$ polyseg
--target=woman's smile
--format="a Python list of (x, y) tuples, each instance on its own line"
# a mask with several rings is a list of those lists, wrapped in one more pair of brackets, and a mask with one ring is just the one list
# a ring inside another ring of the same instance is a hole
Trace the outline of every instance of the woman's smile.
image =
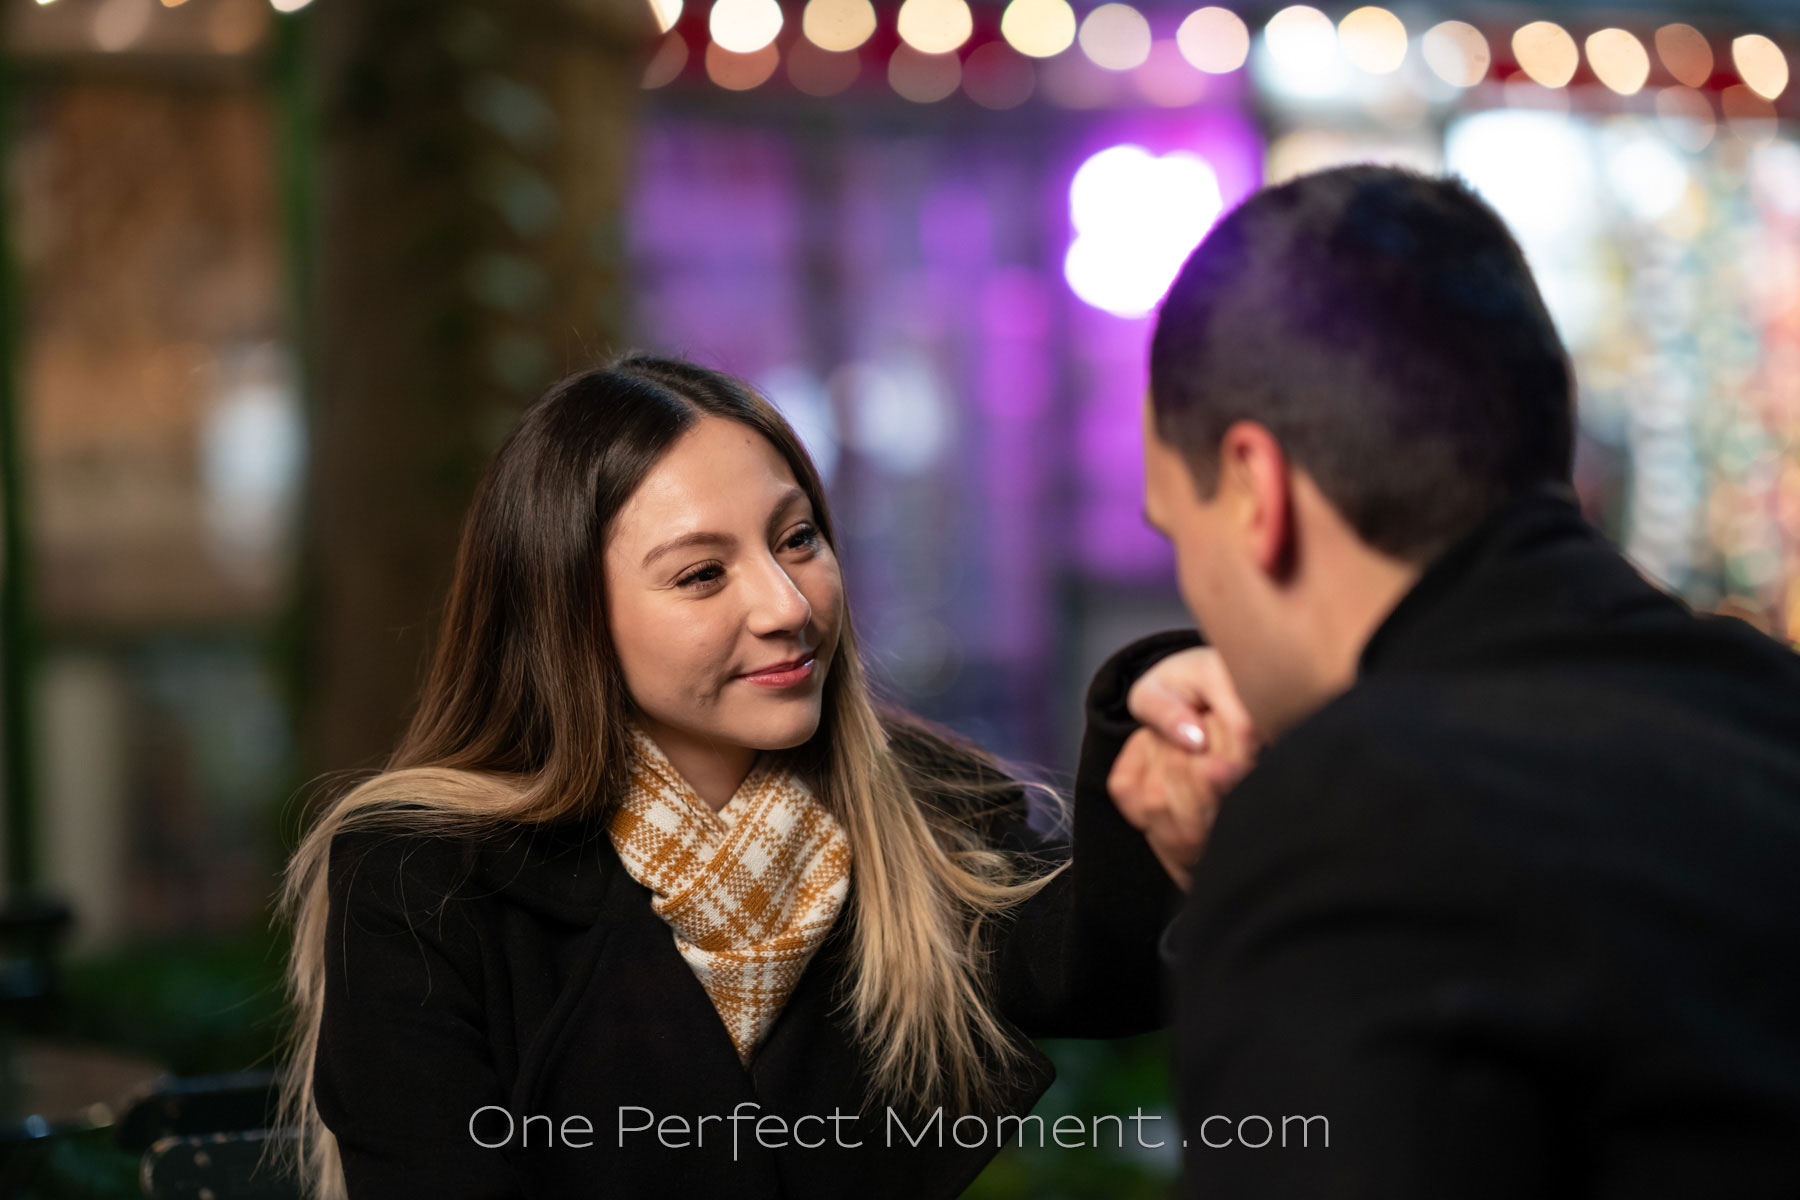
[(738, 676), (739, 680), (761, 687), (776, 689), (784, 689), (796, 686), (809, 680), (814, 674), (816, 661), (812, 653), (797, 661), (780, 664), (759, 671)]

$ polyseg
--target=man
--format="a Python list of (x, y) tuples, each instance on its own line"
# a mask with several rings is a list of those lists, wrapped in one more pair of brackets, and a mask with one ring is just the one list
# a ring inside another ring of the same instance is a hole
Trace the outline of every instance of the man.
[[(1184, 267), (1158, 316), (1145, 415), (1147, 518), (1174, 542), (1182, 593), (1267, 745), (1212, 818), (1203, 777), (1229, 783), (1229, 764), (1204, 770), (1142, 730), (1112, 771), (1114, 798), (1191, 892), (1166, 941), (1174, 957), (1175, 1048), (1188, 1194), (1209, 1199), (1800, 1196), (1800, 658), (1738, 621), (1701, 617), (1646, 581), (1580, 517), (1569, 488), (1574, 429), (1568, 361), (1517, 246), (1494, 213), (1459, 183), (1357, 166), (1309, 176), (1257, 194), (1222, 221)], [(1139, 717), (1170, 697), (1132, 695)]]

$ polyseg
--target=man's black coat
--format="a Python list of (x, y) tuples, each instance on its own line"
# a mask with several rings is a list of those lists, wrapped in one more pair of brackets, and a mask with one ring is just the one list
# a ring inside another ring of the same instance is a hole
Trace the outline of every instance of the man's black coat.
[(1368, 642), (1354, 687), (1280, 739), (1226, 802), (1169, 942), (1177, 961), (1175, 1033), (1189, 1195), (1207, 1200), (1464, 1200), (1575, 1197), (1800, 1197), (1800, 657), (1737, 621), (1700, 617), (1648, 584), (1564, 500), (1543, 496), (1510, 505), (1436, 561)]
[[(1160, 1026), (1164, 994), (1156, 941), (1179, 898), (1140, 836), (1119, 817), (1104, 789), (1107, 771), (1133, 724), (1124, 710), (1124, 688), (1143, 668), (1192, 637), (1159, 634), (1116, 654), (1094, 679), (1075, 791), (1072, 866), (1014, 913), (994, 955), (996, 1001), (1027, 1055), (1001, 1106), (957, 1127), (951, 1111), (934, 1127), (904, 1112), (899, 1129), (863, 1098), (869, 1075), (834, 1004), (847, 975), (848, 906), (745, 1070), (713, 1005), (651, 906), (649, 892), (625, 872), (602, 828), (574, 823), (486, 844), (379, 833), (341, 834), (332, 846), (324, 1005), (314, 1096), (340, 1147), (351, 1200), (712, 1197), (748, 1200), (930, 1200), (958, 1195), (1005, 1141), (1036, 1136), (995, 1121), (1000, 1114), (1027, 1115), (1054, 1077), (1050, 1062), (1024, 1036), (1124, 1036)], [(1017, 852), (1043, 850), (1018, 793), (994, 837)]]

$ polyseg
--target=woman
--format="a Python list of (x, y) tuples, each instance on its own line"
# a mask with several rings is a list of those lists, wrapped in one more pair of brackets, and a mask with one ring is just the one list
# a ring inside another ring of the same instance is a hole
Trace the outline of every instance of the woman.
[(311, 830), (291, 863), (283, 901), (296, 929), (289, 979), (298, 1028), (285, 1111), (301, 1133), (302, 1172), (318, 1195), (469, 1197), (702, 1194), (711, 1184), (739, 1196), (955, 1196), (1017, 1129), (998, 1118), (1028, 1113), (1052, 1076), (1029, 1037), (1131, 1035), (1159, 1023), (1155, 940), (1178, 895), (1143, 842), (1105, 799), (1104, 774), (1132, 726), (1122, 701), (1131, 674), (1192, 638), (1160, 636), (1120, 653), (1095, 683), (1073, 821), (1076, 858), (1059, 864), (1026, 822), (1025, 790), (976, 748), (872, 702), (846, 609), (823, 488), (805, 451), (774, 408), (738, 381), (685, 363), (640, 356), (566, 379), (526, 412), (481, 482), (465, 526), (436, 652), (416, 715), (385, 771), (345, 795)]

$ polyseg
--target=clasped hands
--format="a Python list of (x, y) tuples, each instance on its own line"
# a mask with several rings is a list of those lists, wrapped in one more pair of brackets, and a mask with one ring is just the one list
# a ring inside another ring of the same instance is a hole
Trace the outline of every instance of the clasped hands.
[(1160, 863), (1182, 890), (1188, 890), (1191, 871), (1203, 850), (1224, 794), (1250, 769), (1260, 741), (1216, 650), (1198, 646), (1162, 658), (1134, 683), (1127, 696), (1128, 710), (1143, 725), (1127, 739), (1108, 777), (1107, 788), (1123, 817), (1143, 834)]

